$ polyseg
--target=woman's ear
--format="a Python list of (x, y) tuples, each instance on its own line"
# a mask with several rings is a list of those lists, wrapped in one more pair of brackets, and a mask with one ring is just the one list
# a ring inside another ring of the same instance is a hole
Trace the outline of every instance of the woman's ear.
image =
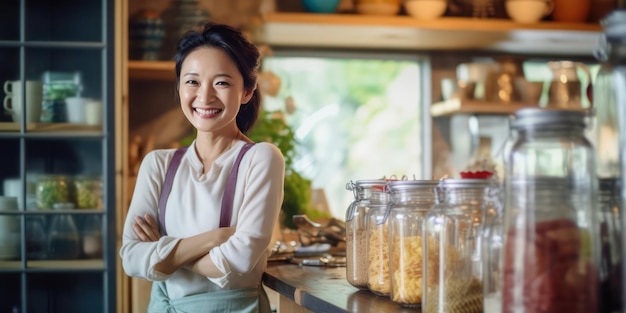
[(257, 88), (257, 87), (256, 83), (255, 86), (253, 88), (247, 89), (244, 90), (244, 94), (241, 101), (241, 104), (246, 104), (249, 102)]

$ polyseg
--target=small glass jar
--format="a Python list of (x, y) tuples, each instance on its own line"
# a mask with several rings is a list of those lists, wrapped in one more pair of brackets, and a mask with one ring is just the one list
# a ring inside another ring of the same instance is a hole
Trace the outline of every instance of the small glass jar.
[(52, 209), (55, 203), (67, 203), (69, 200), (69, 180), (67, 176), (59, 175), (42, 175), (37, 179), (36, 189), (37, 207), (40, 209)]
[(102, 181), (99, 177), (83, 176), (79, 176), (74, 179), (75, 202), (78, 209), (100, 209), (103, 207), (102, 202)]
[(446, 179), (441, 182), (441, 186), (437, 191), (440, 202), (436, 204), (428, 211), (424, 224), (424, 263), (423, 284), (424, 294), (422, 305), (423, 313), (483, 313), (482, 259), (481, 240), (483, 222), (485, 218), (486, 206), (490, 204), (486, 199), (486, 193), (491, 181), (487, 179)]
[(510, 160), (505, 181), (504, 238), (503, 257), (502, 313), (527, 312), (542, 312), (597, 313), (600, 302), (598, 296), (599, 282), (598, 260), (600, 255), (596, 220), (592, 214), (597, 206), (596, 199), (597, 185), (595, 167), (595, 151), (584, 135), (586, 114), (582, 111), (562, 110), (546, 110), (531, 108), (518, 110), (512, 126), (517, 130), (518, 137), (511, 151)]
[[(57, 260), (74, 259), (78, 258), (80, 254), (80, 240), (78, 231), (72, 214), (60, 213), (53, 216), (50, 225), (48, 237), (48, 258)], [(60, 204), (55, 204), (55, 211), (60, 211), (72, 209), (74, 205)]]
[(420, 307), (422, 300), (422, 259), (423, 225), (425, 214), (435, 203), (435, 197), (434, 190), (439, 182), (432, 180), (399, 180), (388, 183), (390, 198), (389, 228), (390, 242), (389, 252), (390, 256), (391, 300), (405, 307)]
[(373, 188), (368, 211), (366, 215), (367, 241), (368, 280), (367, 287), (373, 293), (382, 296), (389, 296), (391, 289), (389, 265), (389, 242), (388, 223), (386, 220), (386, 216), (389, 194), (388, 196), (386, 185)]
[(368, 277), (367, 233), (366, 222), (366, 216), (370, 206), (373, 194), (384, 188), (386, 183), (384, 180), (357, 180), (359, 181), (347, 183), (346, 189), (350, 190), (354, 192), (354, 199), (348, 208), (346, 214), (346, 280), (353, 286), (362, 289), (367, 289)]

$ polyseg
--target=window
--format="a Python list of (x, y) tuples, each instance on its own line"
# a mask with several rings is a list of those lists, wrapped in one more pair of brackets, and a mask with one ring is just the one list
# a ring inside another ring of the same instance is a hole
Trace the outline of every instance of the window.
[(294, 169), (307, 178), (312, 180), (313, 202), (323, 210), (327, 208), (334, 217), (344, 219), (346, 209), (353, 198), (352, 192), (346, 190), (346, 184), (351, 181), (395, 176), (400, 178), (404, 175), (418, 179), (430, 176), (429, 166), (423, 166), (430, 162), (429, 152), (430, 134), (430, 118), (425, 103), (424, 90), (431, 90), (423, 79), (425, 71), (424, 60), (415, 56), (395, 55), (346, 54), (314, 53), (275, 51), (272, 55), (263, 59), (263, 72), (272, 72), (280, 78), (281, 87), (275, 96), (264, 95), (263, 105), (267, 111), (282, 111), (287, 122), (294, 130), (299, 143), (297, 156), (294, 161)]

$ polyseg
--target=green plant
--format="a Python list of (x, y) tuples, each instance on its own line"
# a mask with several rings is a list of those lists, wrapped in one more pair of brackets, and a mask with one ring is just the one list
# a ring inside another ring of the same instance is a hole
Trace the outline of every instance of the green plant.
[(269, 142), (275, 144), (282, 153), (285, 159), (285, 165), (284, 198), (281, 210), (281, 224), (286, 227), (293, 229), (297, 228), (292, 221), (292, 216), (300, 214), (308, 214), (319, 215), (310, 208), (311, 192), (311, 181), (300, 175), (293, 167), (293, 162), (296, 152), (297, 142), (294, 131), (285, 121), (281, 112), (269, 112), (261, 109), (259, 118), (252, 130), (247, 134), (249, 138), (256, 142)]

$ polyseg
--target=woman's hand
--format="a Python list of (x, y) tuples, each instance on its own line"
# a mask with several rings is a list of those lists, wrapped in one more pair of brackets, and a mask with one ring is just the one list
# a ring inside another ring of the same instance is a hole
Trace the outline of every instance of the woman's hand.
[(160, 235), (159, 227), (154, 218), (149, 214), (145, 214), (143, 217), (137, 216), (133, 225), (133, 229), (139, 240), (145, 242), (151, 242), (158, 241), (161, 236)]

